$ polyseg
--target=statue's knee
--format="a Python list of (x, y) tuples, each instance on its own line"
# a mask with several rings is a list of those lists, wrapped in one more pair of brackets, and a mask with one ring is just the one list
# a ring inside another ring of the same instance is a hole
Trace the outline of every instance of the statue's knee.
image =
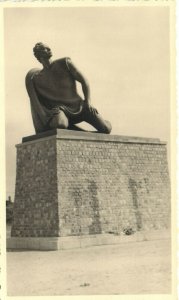
[(57, 121), (57, 128), (66, 129), (68, 128), (69, 124), (68, 119), (65, 115), (63, 111), (62, 111), (58, 114)]
[(51, 129), (52, 128), (67, 129), (69, 125), (68, 119), (65, 115), (63, 111), (60, 111), (60, 113), (54, 116), (50, 124)]
[(109, 134), (111, 133), (112, 127), (110, 122), (108, 121), (106, 121), (106, 124), (104, 128), (104, 133)]

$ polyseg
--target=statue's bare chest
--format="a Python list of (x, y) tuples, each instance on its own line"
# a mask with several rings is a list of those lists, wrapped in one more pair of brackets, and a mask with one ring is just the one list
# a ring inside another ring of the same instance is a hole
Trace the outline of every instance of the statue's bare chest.
[(72, 78), (68, 71), (63, 69), (64, 68), (58, 68), (52, 67), (48, 69), (44, 69), (37, 74), (34, 78), (34, 81), (37, 87), (40, 88), (48, 89), (51, 88), (56, 89), (68, 87), (72, 85), (74, 80)]

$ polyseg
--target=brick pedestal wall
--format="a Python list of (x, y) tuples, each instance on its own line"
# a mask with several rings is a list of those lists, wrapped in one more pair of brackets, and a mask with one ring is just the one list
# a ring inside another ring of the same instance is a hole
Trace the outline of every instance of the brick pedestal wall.
[(11, 234), (14, 237), (48, 237), (89, 235), (105, 233), (120, 234), (127, 229), (135, 231), (144, 230), (161, 229), (170, 228), (170, 189), (167, 160), (166, 144), (157, 139), (140, 138), (119, 136), (63, 130), (55, 130), (38, 135), (24, 138), (23, 143), (17, 146), (17, 163), (16, 186), (14, 213), (14, 221)]

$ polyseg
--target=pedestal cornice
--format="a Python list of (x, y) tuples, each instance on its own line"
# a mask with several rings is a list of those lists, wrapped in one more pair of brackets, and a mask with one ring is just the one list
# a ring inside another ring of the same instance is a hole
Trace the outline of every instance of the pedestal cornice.
[(76, 131), (61, 129), (55, 129), (38, 134), (25, 137), (22, 138), (22, 143), (25, 144), (41, 140), (42, 139), (49, 139), (53, 138), (65, 140), (81, 140), (88, 141), (103, 142), (124, 143), (145, 144), (159, 144), (159, 145), (163, 144), (165, 145), (167, 143), (157, 138), (137, 137), (132, 136), (114, 135), (105, 134), (99, 133)]

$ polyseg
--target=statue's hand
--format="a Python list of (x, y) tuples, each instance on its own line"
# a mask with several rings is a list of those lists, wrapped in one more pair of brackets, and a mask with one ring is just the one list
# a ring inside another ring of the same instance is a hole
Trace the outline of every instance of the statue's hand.
[(97, 109), (91, 106), (89, 102), (85, 101), (84, 100), (85, 108), (86, 110), (93, 114), (98, 114), (98, 113)]
[(51, 109), (52, 116), (53, 115), (58, 114), (60, 110), (59, 107), (55, 107)]
[(90, 112), (93, 114), (98, 114), (98, 113), (97, 109), (91, 106), (90, 107)]

